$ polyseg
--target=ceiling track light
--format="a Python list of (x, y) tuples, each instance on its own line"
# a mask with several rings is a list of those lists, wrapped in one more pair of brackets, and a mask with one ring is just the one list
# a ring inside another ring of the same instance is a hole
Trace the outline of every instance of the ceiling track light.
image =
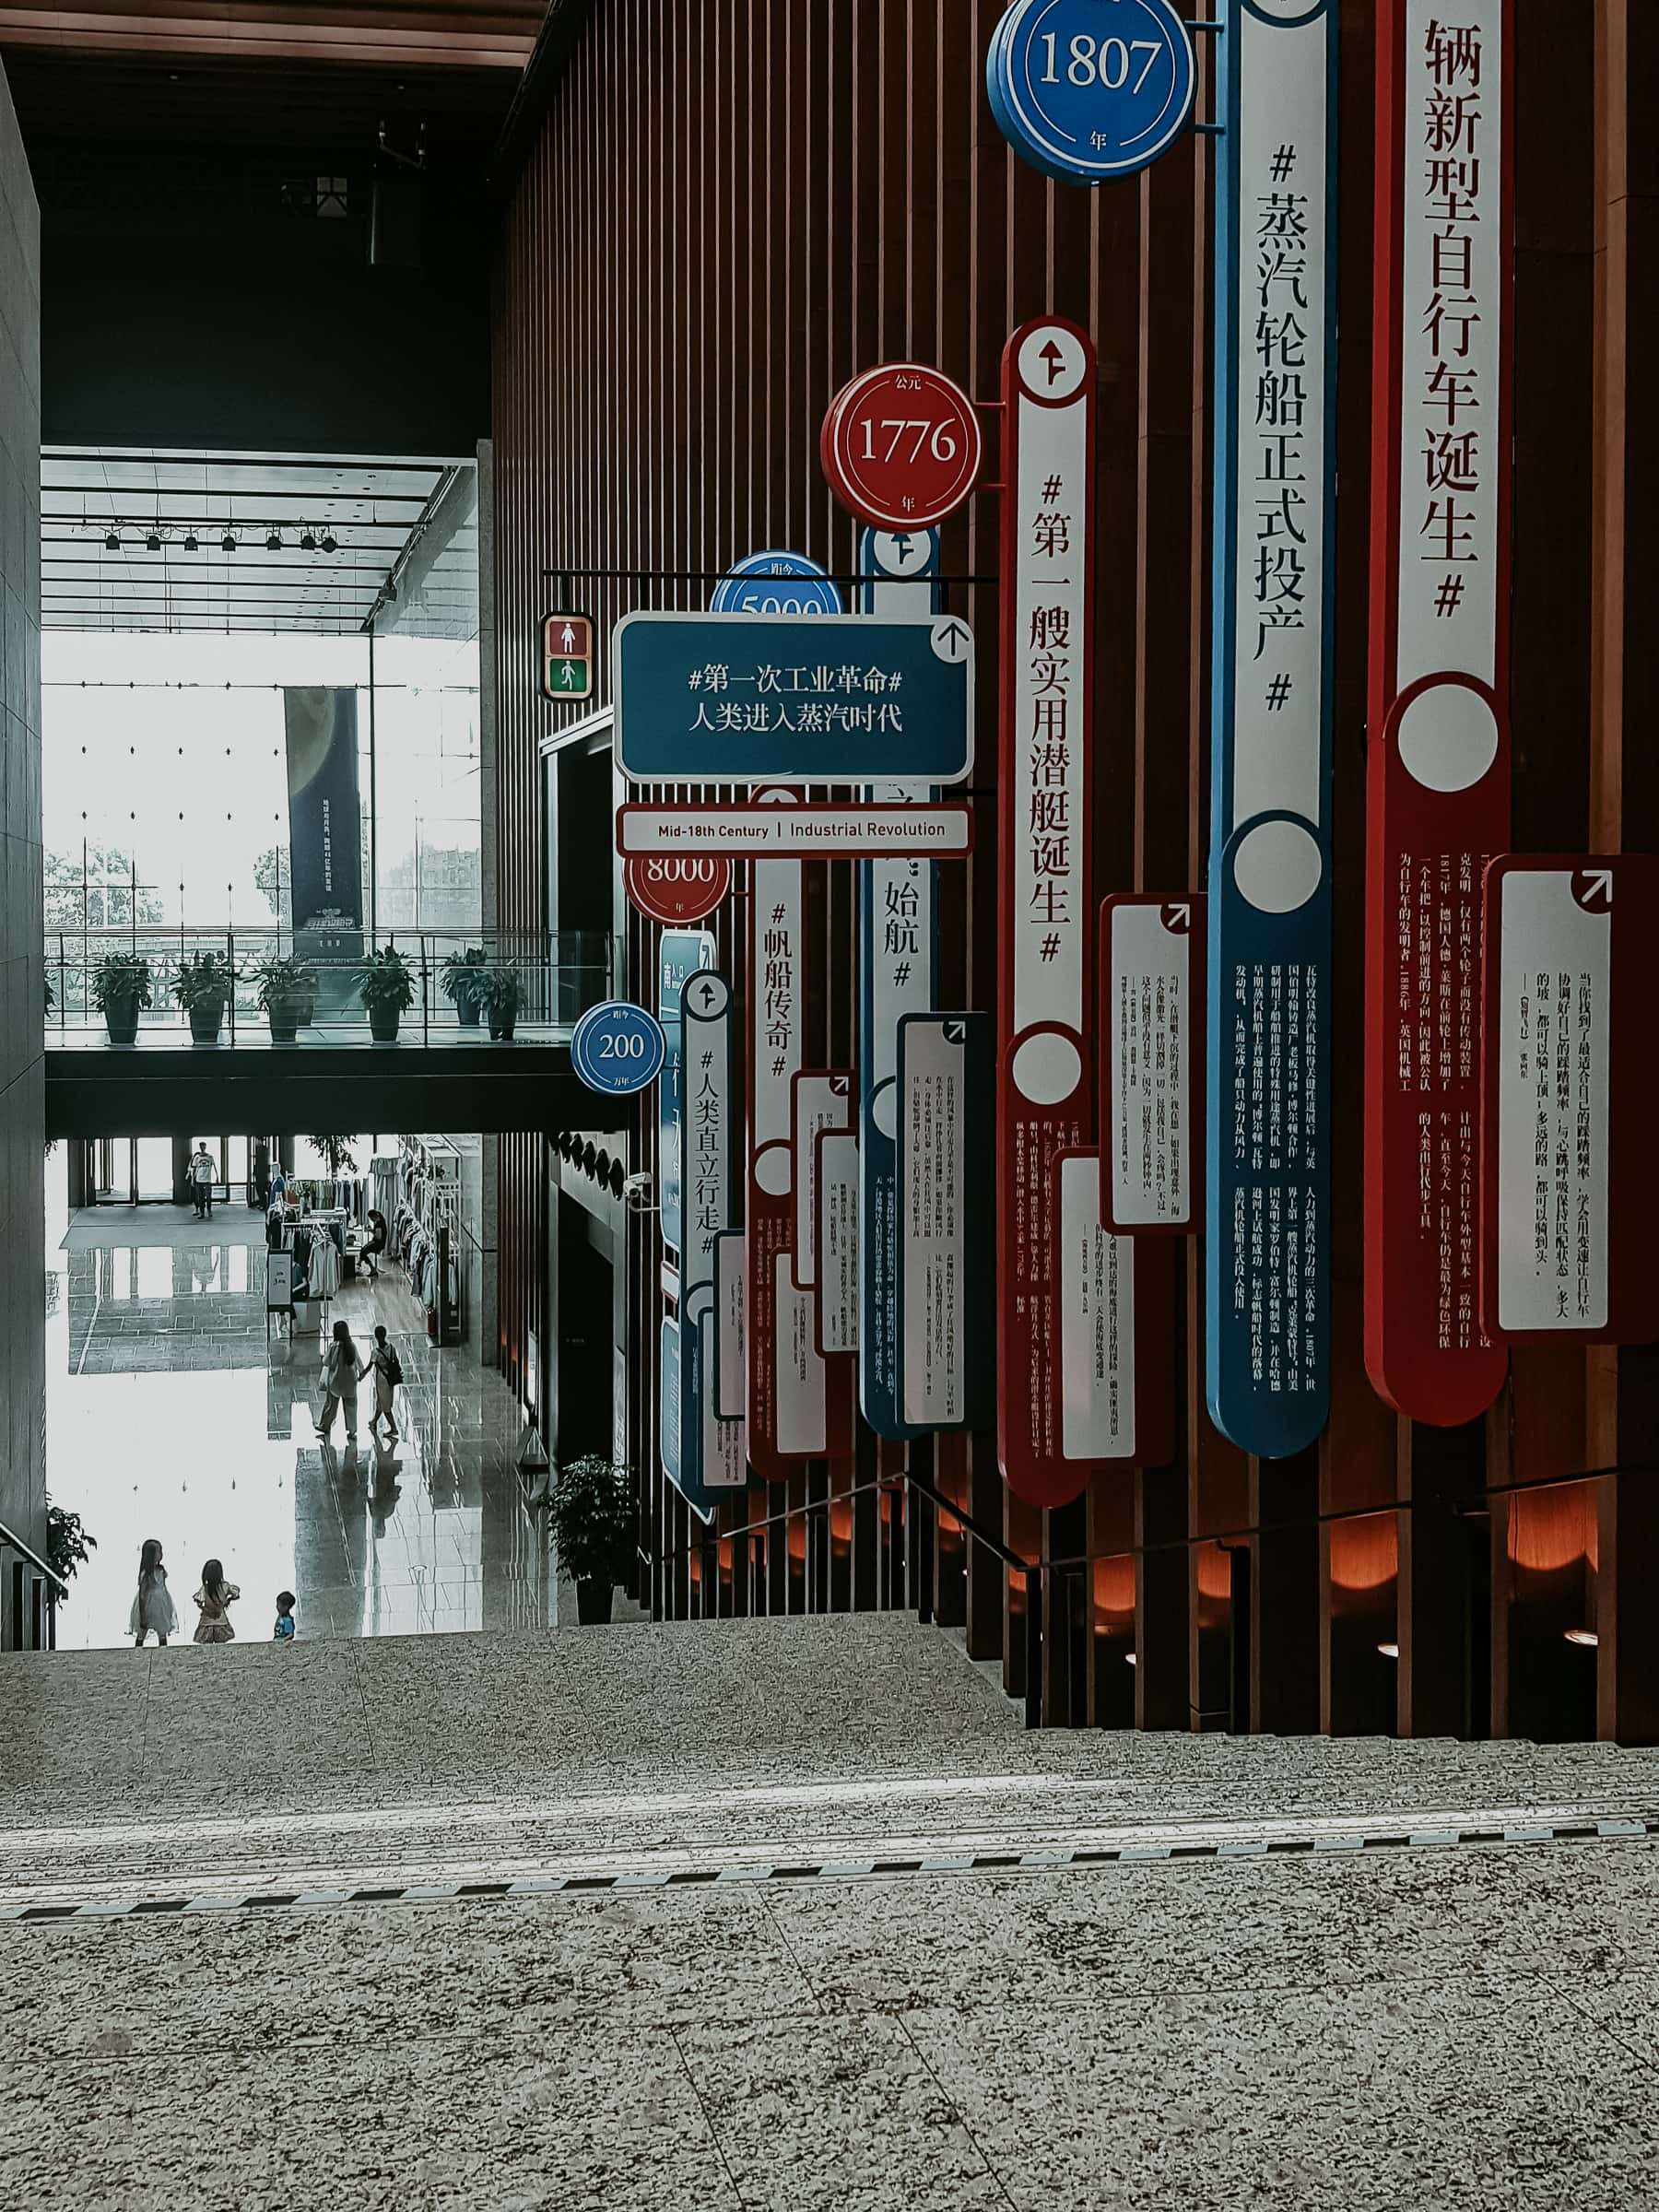
[(187, 534), (182, 542), (183, 551), (194, 554), (199, 550), (199, 541), (194, 532), (191, 531)]
[(234, 553), (237, 549), (237, 540), (233, 533), (227, 531), (221, 539), (221, 550), (227, 553)]
[(112, 528), (105, 536), (104, 545), (107, 551), (120, 551), (122, 542), (117, 530)]
[(302, 534), (300, 540), (300, 548), (307, 553), (315, 552), (318, 548), (318, 542), (314, 533), (308, 528)]
[(283, 543), (280, 534), (273, 529), (268, 534), (265, 540), (265, 549), (270, 552), (276, 552), (282, 550)]
[(147, 535), (146, 543), (147, 550), (153, 552), (160, 551), (162, 545), (162, 540), (159, 533), (153, 530)]
[(325, 532), (321, 541), (322, 550), (326, 554), (332, 554), (337, 550), (337, 541), (335, 535), (330, 532)]

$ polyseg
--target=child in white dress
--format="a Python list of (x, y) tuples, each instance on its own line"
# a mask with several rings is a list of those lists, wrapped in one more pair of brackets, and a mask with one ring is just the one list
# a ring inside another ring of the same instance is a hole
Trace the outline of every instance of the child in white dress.
[(155, 1632), (159, 1645), (165, 1646), (179, 1624), (176, 1610), (168, 1589), (166, 1571), (162, 1564), (162, 1547), (157, 1539), (147, 1539), (142, 1546), (137, 1585), (128, 1625), (136, 1647), (143, 1647), (148, 1633)]

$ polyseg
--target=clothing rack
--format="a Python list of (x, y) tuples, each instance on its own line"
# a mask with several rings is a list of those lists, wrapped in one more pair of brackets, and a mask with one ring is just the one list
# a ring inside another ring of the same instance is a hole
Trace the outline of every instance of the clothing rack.
[(388, 1255), (402, 1262), (415, 1294), (426, 1308), (429, 1336), (441, 1346), (462, 1341), (458, 1233), (461, 1196), (461, 1155), (441, 1136), (400, 1135), (396, 1169), (397, 1203), (388, 1245)]

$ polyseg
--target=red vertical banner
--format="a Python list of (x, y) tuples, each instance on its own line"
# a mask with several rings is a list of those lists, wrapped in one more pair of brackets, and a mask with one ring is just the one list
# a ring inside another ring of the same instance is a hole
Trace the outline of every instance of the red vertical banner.
[(1373, 1385), (1398, 1412), (1436, 1424), (1459, 1424), (1487, 1408), (1501, 1384), (1507, 1356), (1482, 1330), (1479, 1300), (1482, 870), (1510, 841), (1509, 617), (1512, 330), (1512, 0), (1462, 0), (1450, 18), (1443, 0), (1379, 0), (1371, 633), (1369, 727), (1366, 1018), (1366, 1363)]
[(1062, 1317), (1066, 1290), (1060, 1244), (1061, 1155), (1094, 1144), (1093, 946), (1089, 797), (1094, 646), (1093, 535), (1097, 360), (1088, 335), (1071, 323), (1045, 319), (1015, 331), (1003, 354), (1004, 424), (999, 776), (998, 1442), (1001, 1468), (1017, 1496), (1041, 1506), (1062, 1505), (1085, 1490), (1096, 1462), (1067, 1457)]

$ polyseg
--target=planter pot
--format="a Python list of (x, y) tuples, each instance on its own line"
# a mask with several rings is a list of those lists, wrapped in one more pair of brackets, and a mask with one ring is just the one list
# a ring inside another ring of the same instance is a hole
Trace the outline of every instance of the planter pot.
[(477, 1027), (480, 1023), (480, 1009), (477, 1003), (458, 999), (455, 1003), (458, 1023), (462, 1027)]
[(223, 1006), (210, 1009), (191, 1009), (189, 1018), (193, 1041), (199, 1043), (218, 1042), (219, 1039), (223, 1017)]
[(611, 1622), (614, 1587), (608, 1581), (584, 1579), (577, 1582), (578, 1611), (579, 1623), (583, 1626), (606, 1625)]
[(269, 1015), (270, 1033), (274, 1043), (291, 1044), (297, 1042), (298, 1013), (291, 1008), (279, 1014), (273, 1009)]
[(512, 1041), (514, 1035), (516, 1014), (509, 1014), (498, 1017), (492, 1016), (489, 1022), (489, 1035), (492, 1041)]
[(139, 1013), (136, 997), (130, 1000), (108, 1003), (104, 1010), (109, 1039), (112, 1043), (130, 1044), (135, 1042)]
[(400, 1009), (394, 1008), (371, 1008), (370, 1014), (372, 1039), (377, 1041), (393, 1041), (396, 1040), (399, 1029)]

